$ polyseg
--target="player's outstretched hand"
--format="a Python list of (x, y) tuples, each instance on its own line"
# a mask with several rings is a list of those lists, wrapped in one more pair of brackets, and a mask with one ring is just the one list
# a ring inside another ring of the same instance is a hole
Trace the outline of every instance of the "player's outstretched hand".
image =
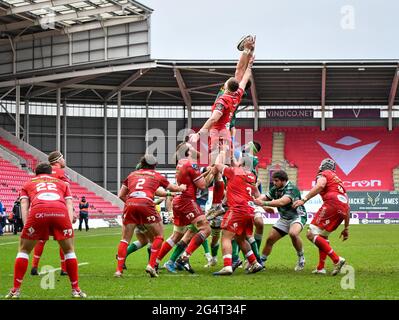
[(343, 241), (347, 240), (349, 237), (349, 233), (348, 229), (345, 228), (341, 233), (339, 237), (340, 239), (341, 237)]
[(302, 200), (297, 200), (293, 203), (292, 208), (294, 209), (298, 208), (298, 207), (303, 205), (304, 203), (304, 201)]
[(189, 142), (196, 143), (199, 139), (199, 135), (196, 133), (192, 134), (190, 134), (189, 137)]
[(187, 188), (188, 187), (184, 184), (180, 184), (182, 185), (179, 185), (180, 191), (182, 192), (186, 190)]
[(263, 201), (259, 199), (255, 199), (254, 202), (255, 204), (259, 206), (263, 206)]
[(253, 37), (247, 40), (244, 44), (244, 49), (246, 49), (252, 51), (256, 48), (255, 47), (256, 36)]

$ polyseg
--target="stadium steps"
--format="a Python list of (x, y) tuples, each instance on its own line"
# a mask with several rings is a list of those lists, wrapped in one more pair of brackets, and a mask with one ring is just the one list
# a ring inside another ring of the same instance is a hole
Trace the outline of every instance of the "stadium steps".
[(1, 200), (3, 205), (6, 209), (8, 215), (12, 210), (14, 202), (19, 196), (19, 192), (22, 186), (33, 175), (30, 175), (25, 171), (20, 168), (14, 164), (0, 157), (0, 190)]
[[(16, 164), (12, 163), (4, 158), (0, 156), (0, 193), (3, 204), (6, 206), (8, 212), (12, 209), (14, 201), (17, 199), (23, 184), (30, 179), (33, 175), (19, 168)], [(77, 183), (72, 181), (70, 186), (73, 197), (73, 204), (75, 212), (79, 212), (79, 202), (82, 196), (85, 196), (90, 205), (89, 210), (90, 218), (112, 218), (121, 214), (121, 209), (117, 206), (99, 196), (98, 195)], [(33, 156), (13, 145), (8, 141), (0, 137), (0, 143), (3, 148), (10, 151), (11, 154), (18, 155), (18, 158), (22, 158), (26, 157), (26, 162), (36, 166), (38, 162)]]
[(285, 132), (273, 132), (273, 137), (272, 158), (272, 162), (267, 168), (264, 173), (264, 185), (269, 187), (270, 181), (270, 176), (268, 172), (282, 169), (286, 171), (288, 175), (290, 181), (292, 181), (295, 185), (297, 182), (297, 168), (289, 163), (285, 158), (284, 154), (285, 146)]
[(398, 167), (394, 169), (393, 168), (393, 173), (394, 187), (395, 191), (399, 191), (399, 167)]

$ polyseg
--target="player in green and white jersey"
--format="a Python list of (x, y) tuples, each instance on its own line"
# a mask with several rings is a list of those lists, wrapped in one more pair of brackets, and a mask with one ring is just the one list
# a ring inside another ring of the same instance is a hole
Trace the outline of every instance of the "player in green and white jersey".
[(300, 232), (302, 231), (307, 219), (307, 215), (304, 206), (300, 206), (294, 210), (293, 203), (297, 200), (301, 199), (301, 195), (299, 189), (289, 180), (286, 172), (282, 170), (274, 172), (272, 176), (273, 182), (273, 186), (268, 193), (262, 195), (255, 200), (255, 203), (264, 207), (277, 207), (280, 217), (271, 230), (261, 256), (262, 259), (265, 263), (271, 253), (273, 246), (278, 240), (288, 234), (291, 238), (292, 243), (297, 252), (298, 258), (297, 264), (295, 267), (295, 271), (299, 271), (303, 270), (305, 264), (305, 260), (302, 241), (300, 237)]

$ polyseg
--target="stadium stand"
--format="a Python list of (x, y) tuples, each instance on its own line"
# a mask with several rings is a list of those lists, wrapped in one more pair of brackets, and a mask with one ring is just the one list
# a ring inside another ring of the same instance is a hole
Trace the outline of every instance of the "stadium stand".
[(23, 164), (24, 165), (25, 165), (33, 171), (36, 166), (37, 162), (38, 162), (36, 158), (22, 150), (18, 148), (8, 141), (0, 137), (0, 146), (2, 146), (8, 150), (10, 152), (22, 160)]
[(333, 158), (337, 163), (337, 172), (348, 190), (394, 190), (394, 181), (395, 175), (393, 171), (399, 164), (399, 131), (395, 130), (390, 132), (382, 127), (345, 128), (341, 127), (330, 128), (324, 132), (315, 127), (290, 128), (275, 128), (276, 131), (284, 131), (286, 139), (285, 154), (287, 160), (298, 168), (298, 187), (303, 190), (309, 190), (315, 178), (320, 161), (327, 157)]
[[(2, 169), (0, 173), (0, 179), (1, 183), (0, 188), (2, 196), (3, 194), (4, 203), (7, 208), (12, 208), (12, 206), (17, 197), (22, 186), (32, 175), (8, 161), (4, 159), (0, 158), (0, 165)], [(86, 188), (81, 186), (77, 183), (72, 181), (70, 185), (73, 196), (73, 201), (74, 207), (77, 212), (79, 211), (79, 203), (81, 196), (85, 196), (90, 205), (90, 218), (112, 218), (121, 213), (120, 208), (110, 203)], [(5, 140), (0, 138), (2, 147), (8, 149), (11, 153), (16, 154), (26, 160), (26, 161), (36, 165), (38, 161), (34, 157)]]

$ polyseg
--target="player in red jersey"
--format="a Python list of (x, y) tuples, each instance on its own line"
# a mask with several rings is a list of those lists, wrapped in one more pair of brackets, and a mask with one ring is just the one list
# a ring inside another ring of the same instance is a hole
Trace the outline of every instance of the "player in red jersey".
[[(64, 169), (66, 165), (65, 160), (61, 152), (57, 151), (52, 151), (48, 156), (48, 161), (52, 167), (52, 171), (51, 176), (63, 181), (69, 185), (70, 180), (65, 173)], [(39, 275), (38, 270), (39, 263), (47, 240), (39, 240), (36, 245), (34, 249), (34, 254), (33, 258), (31, 271), (31, 275)], [(60, 247), (59, 251), (61, 263), (61, 269), (60, 274), (63, 276), (67, 275), (64, 253)], [(76, 215), (74, 215), (74, 219), (73, 224), (76, 220)]]
[(321, 274), (326, 274), (324, 267), (327, 254), (334, 263), (334, 268), (332, 275), (337, 275), (345, 264), (346, 260), (336, 254), (329, 244), (328, 237), (330, 233), (337, 229), (343, 220), (345, 224), (344, 230), (340, 234), (344, 241), (348, 239), (349, 235), (348, 228), (349, 228), (350, 212), (349, 200), (342, 182), (335, 173), (336, 163), (331, 159), (327, 158), (322, 161), (319, 169), (319, 173), (316, 179), (316, 184), (303, 199), (295, 201), (293, 207), (295, 208), (304, 204), (304, 203), (318, 194), (323, 198), (323, 205), (315, 215), (310, 224), (309, 229), (306, 237), (315, 244), (319, 249), (319, 263), (316, 269), (312, 273)]
[[(196, 154), (196, 150), (187, 142), (183, 142), (176, 147), (176, 159), (177, 163), (176, 172), (176, 179), (179, 184), (185, 184), (188, 188), (173, 199), (173, 217), (174, 229), (173, 233), (164, 243), (158, 256), (158, 263), (162, 260), (165, 255), (171, 250), (177, 242), (183, 252), (181, 256), (176, 262), (184, 267), (189, 273), (195, 273), (189, 262), (189, 258), (196, 249), (206, 240), (212, 231), (204, 213), (201, 209), (196, 200), (197, 189), (205, 189), (205, 180), (201, 174), (197, 164), (194, 158)], [(199, 231), (194, 234), (191, 230), (192, 235), (185, 237), (191, 241), (187, 244), (181, 240), (187, 230), (187, 226), (192, 225)]]
[(19, 251), (15, 260), (14, 277), (14, 286), (10, 291), (6, 298), (18, 298), (20, 294), (20, 288), (28, 266), (29, 256), (38, 239), (49, 240), (49, 235), (53, 235), (54, 239), (58, 241), (65, 255), (66, 268), (72, 285), (72, 296), (76, 298), (85, 298), (86, 294), (80, 290), (78, 283), (78, 264), (74, 250), (72, 221), (73, 215), (72, 196), (68, 185), (62, 181), (51, 176), (52, 169), (49, 163), (40, 163), (36, 168), (36, 177), (24, 184), (21, 191), (21, 208), (24, 227), (21, 235)]
[[(232, 138), (230, 128), (230, 124), (234, 114), (241, 100), (248, 83), (252, 75), (251, 71), (254, 59), (255, 38), (251, 36), (246, 36), (240, 42), (238, 46), (239, 50), (243, 51), (237, 64), (234, 78), (229, 78), (219, 92), (217, 97), (212, 107), (212, 112), (211, 116), (197, 133), (190, 135), (190, 142), (195, 143), (203, 136), (208, 140), (209, 152), (209, 164), (213, 164), (220, 150), (230, 150), (230, 157), (233, 153)], [(219, 174), (214, 179), (214, 185), (212, 203), (212, 210), (222, 210), (222, 202), (224, 195), (224, 183)]]
[(256, 183), (256, 176), (251, 171), (253, 161), (246, 155), (240, 158), (238, 166), (231, 167), (225, 166), (224, 161), (226, 152), (222, 151), (218, 157), (215, 164), (214, 169), (222, 173), (227, 180), (227, 187), (226, 194), (228, 210), (224, 216), (221, 227), (222, 229), (222, 248), (224, 267), (219, 271), (214, 273), (214, 275), (230, 275), (233, 273), (232, 264), (232, 245), (231, 241), (235, 238), (244, 253), (250, 265), (248, 269), (248, 273), (256, 273), (264, 268), (258, 263), (249, 243), (246, 239), (247, 234), (252, 234), (256, 206), (253, 201), (253, 197), (257, 190)]
[(155, 171), (157, 161), (155, 157), (150, 155), (145, 155), (140, 162), (140, 169), (132, 172), (125, 180), (122, 185), (118, 195), (121, 200), (125, 202), (123, 216), (122, 237), (118, 249), (118, 260), (117, 269), (114, 275), (118, 278), (122, 276), (124, 262), (126, 258), (127, 248), (132, 238), (135, 229), (137, 225), (144, 225), (152, 236), (151, 256), (145, 271), (152, 277), (159, 277), (156, 268), (156, 259), (163, 242), (163, 227), (160, 215), (156, 212), (154, 202), (154, 195), (166, 196), (170, 193), (161, 194), (156, 190), (160, 187), (176, 192), (181, 192), (186, 190), (186, 186), (182, 185), (178, 186), (170, 183), (163, 175)]

